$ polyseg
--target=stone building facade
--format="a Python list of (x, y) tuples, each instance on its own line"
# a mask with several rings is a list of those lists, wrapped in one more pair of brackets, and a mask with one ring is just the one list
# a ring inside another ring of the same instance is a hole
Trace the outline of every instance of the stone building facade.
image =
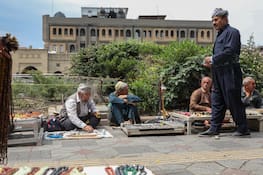
[(70, 55), (76, 53), (79, 49), (98, 44), (104, 44), (116, 41), (138, 40), (139, 41), (151, 41), (160, 44), (167, 44), (173, 41), (192, 40), (198, 44), (203, 45), (207, 45), (212, 44), (215, 38), (215, 31), (210, 21), (171, 20), (165, 20), (166, 15), (143, 16), (139, 16), (138, 19), (126, 19), (128, 8), (96, 8), (82, 7), (81, 10), (82, 15), (78, 18), (74, 18), (66, 17), (62, 12), (58, 12), (52, 17), (48, 15), (42, 15), (42, 33), (44, 44), (44, 49), (20, 49), (14, 56), (14, 73), (22, 73), (25, 68), (34, 68), (44, 73), (67, 73), (70, 66)]

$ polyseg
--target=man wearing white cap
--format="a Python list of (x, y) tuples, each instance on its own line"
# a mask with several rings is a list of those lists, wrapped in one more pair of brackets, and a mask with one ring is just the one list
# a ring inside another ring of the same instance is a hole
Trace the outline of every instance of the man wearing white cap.
[(68, 130), (72, 130), (76, 128), (79, 128), (84, 130), (85, 131), (92, 132), (100, 122), (100, 118), (98, 114), (98, 111), (92, 98), (91, 97), (91, 89), (88, 85), (81, 83), (78, 88), (76, 93), (67, 98), (66, 103), (65, 101), (64, 107), (61, 111), (60, 115), (61, 117), (60, 121), (63, 128), (63, 129)]
[(238, 30), (232, 27), (228, 23), (228, 11), (221, 8), (216, 8), (212, 15), (212, 22), (214, 27), (218, 32), (214, 45), (213, 50), (213, 55), (209, 57), (205, 57), (204, 62), (204, 66), (211, 67), (213, 84), (211, 101), (212, 103), (212, 112), (211, 125), (210, 129), (200, 134), (200, 136), (211, 136), (219, 134), (222, 123), (225, 116), (226, 109), (229, 109), (233, 118), (234, 122), (236, 123), (237, 129), (233, 134), (233, 136), (243, 136), (250, 135), (250, 132), (248, 130), (246, 116), (245, 111), (245, 107), (241, 100), (242, 77), (242, 73), (240, 68), (239, 59), (241, 45), (240, 38), (240, 34)]
[(110, 109), (111, 111), (110, 120), (112, 124), (119, 125), (124, 122), (127, 121), (131, 124), (136, 123), (141, 123), (141, 122), (136, 103), (141, 101), (141, 100), (138, 96), (134, 95), (128, 93), (128, 84), (121, 81), (118, 81), (116, 85), (115, 86), (115, 91), (113, 92), (109, 95)]

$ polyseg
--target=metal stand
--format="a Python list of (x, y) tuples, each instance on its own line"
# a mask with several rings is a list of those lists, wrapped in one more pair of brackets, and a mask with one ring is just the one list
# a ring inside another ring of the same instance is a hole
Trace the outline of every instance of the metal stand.
[(37, 145), (42, 145), (43, 133), (43, 128), (41, 128), (41, 119), (37, 118), (33, 118), (31, 119), (19, 120), (15, 120), (14, 122), (14, 126), (15, 126), (14, 130), (9, 136), (8, 143), (9, 147), (11, 145), (16, 145), (25, 144), (34, 143)]

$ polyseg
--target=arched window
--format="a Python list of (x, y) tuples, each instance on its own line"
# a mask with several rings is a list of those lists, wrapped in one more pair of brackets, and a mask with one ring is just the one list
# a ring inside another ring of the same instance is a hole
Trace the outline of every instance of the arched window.
[(24, 68), (21, 73), (23, 74), (27, 74), (31, 71), (38, 71), (36, 70), (38, 69), (33, 66), (28, 66)]
[(102, 29), (102, 36), (105, 37), (106, 33), (105, 29)]
[(152, 35), (152, 31), (150, 29), (148, 32), (148, 37), (150, 37), (151, 39)]
[(124, 35), (124, 30), (120, 30), (120, 37), (123, 37)]
[(190, 38), (195, 38), (195, 31), (191, 30), (193, 31), (190, 31)]
[(68, 29), (66, 27), (64, 30), (64, 35), (68, 35)]
[(53, 35), (56, 35), (57, 31), (56, 33), (56, 28), (53, 28), (53, 33), (52, 31)]
[(169, 37), (169, 31), (167, 30), (165, 30), (165, 36), (168, 37)]
[(174, 31), (172, 29), (170, 32), (170, 36), (173, 37), (174, 37)]
[(201, 38), (204, 38), (204, 31), (201, 31)]
[(96, 32), (95, 29), (91, 29), (91, 36), (96, 36)]
[(85, 31), (82, 27), (82, 29), (80, 29), (80, 36), (85, 36)]
[(60, 27), (58, 30), (58, 35), (62, 35), (62, 29)]
[(119, 35), (119, 30), (115, 30), (115, 37), (118, 37)]
[(180, 36), (181, 38), (185, 38), (185, 31), (181, 30), (183, 31), (180, 31)]
[(140, 30), (137, 29), (135, 32), (136, 39), (137, 38), (141, 37), (140, 36)]
[(207, 31), (207, 38), (210, 38), (210, 31)]
[(75, 46), (74, 45), (70, 45), (70, 52), (75, 52)]
[(110, 29), (108, 29), (108, 34), (110, 38), (112, 35), (112, 30)]
[(157, 30), (155, 30), (155, 37), (157, 38), (159, 35), (159, 31)]
[(85, 42), (80, 42), (80, 48), (85, 48)]
[(144, 30), (143, 33), (143, 37), (146, 38), (147, 34), (146, 30)]
[(70, 35), (73, 35), (73, 30), (74, 29), (70, 28)]
[(127, 29), (129, 30), (126, 30), (126, 37), (131, 37), (131, 30)]
[(162, 29), (160, 32), (160, 36), (161, 38), (164, 37), (164, 31)]

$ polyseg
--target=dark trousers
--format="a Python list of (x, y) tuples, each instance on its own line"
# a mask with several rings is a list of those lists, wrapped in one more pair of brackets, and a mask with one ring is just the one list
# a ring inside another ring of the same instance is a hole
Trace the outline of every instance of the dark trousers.
[(110, 121), (113, 123), (117, 124), (115, 125), (121, 125), (119, 124), (130, 119), (134, 121), (136, 123), (141, 123), (141, 121), (137, 107), (135, 105), (122, 103), (121, 104), (117, 103), (113, 103), (115, 104), (112, 104), (111, 109)]
[(212, 89), (212, 107), (211, 130), (215, 131), (219, 131), (221, 127), (222, 122), (225, 116), (226, 109), (229, 109), (234, 121), (237, 125), (237, 129), (239, 132), (243, 132), (247, 131), (247, 122), (246, 118), (245, 107), (241, 100), (242, 75), (241, 69), (239, 64), (231, 64), (227, 65), (218, 67), (212, 67), (213, 88)]
[[(94, 115), (90, 113), (86, 116), (80, 117), (78, 118), (85, 123), (87, 123), (88, 120), (88, 124), (92, 126), (95, 129), (99, 123), (100, 122), (100, 118), (98, 118)], [(72, 123), (68, 117), (67, 119), (66, 119), (62, 122), (61, 123), (62, 128), (67, 131), (72, 130), (76, 128), (81, 129), (79, 128)]]

